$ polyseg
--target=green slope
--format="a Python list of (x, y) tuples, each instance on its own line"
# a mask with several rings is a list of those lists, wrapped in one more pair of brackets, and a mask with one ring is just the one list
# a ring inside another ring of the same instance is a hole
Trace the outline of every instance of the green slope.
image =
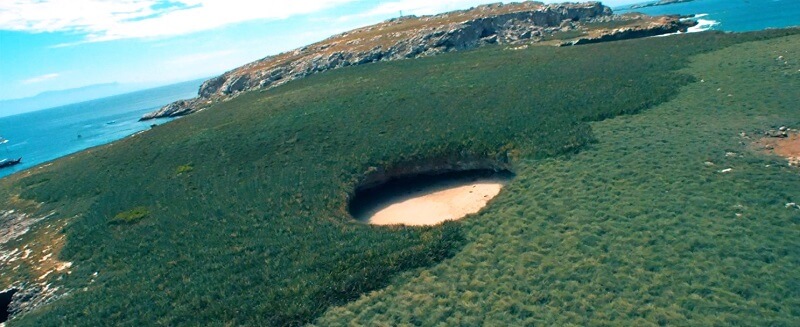
[[(784, 125), (800, 127), (800, 58), (777, 61), (775, 57), (800, 53), (800, 36), (748, 43), (692, 58), (692, 64), (683, 72), (703, 81), (683, 87), (676, 98), (638, 115), (626, 116), (591, 124), (597, 142), (576, 155), (544, 160), (524, 160), (518, 164), (518, 177), (483, 215), (464, 221), (468, 244), (457, 256), (436, 267), (404, 275), (392, 286), (329, 312), (318, 321), (318, 325), (365, 324), (376, 320), (390, 326), (406, 323), (422, 325), (589, 326), (603, 325), (748, 326), (796, 326), (800, 321), (800, 210), (785, 208), (785, 203), (800, 201), (800, 173), (782, 158), (765, 156), (749, 147), (762, 131)], [(730, 174), (718, 172), (732, 167)], [(750, 139), (740, 137), (744, 131)]]
[[(443, 323), (652, 324), (791, 324), (798, 321), (798, 215), (782, 207), (799, 189), (797, 172), (785, 168), (755, 169), (778, 160), (751, 155), (726, 159), (725, 151), (739, 150), (738, 130), (782, 123), (797, 115), (798, 75), (780, 75), (765, 65), (777, 50), (797, 50), (798, 36), (738, 45), (699, 57), (695, 55), (754, 40), (800, 33), (790, 30), (741, 35), (708, 33), (565, 48), (535, 47), (515, 52), (496, 47), (424, 59), (366, 65), (309, 77), (266, 92), (254, 92), (132, 138), (56, 161), (51, 166), (2, 180), (2, 195), (46, 202), (40, 212), (59, 211), (50, 221), (78, 215), (65, 230), (68, 239), (60, 258), (74, 262), (73, 271), (55, 282), (74, 291), (51, 305), (13, 321), (11, 325), (297, 325), (317, 320), (323, 326), (351, 321), (423, 324)], [(480, 215), (430, 228), (374, 227), (353, 222), (346, 211), (347, 198), (369, 167), (391, 167), (408, 161), (471, 157), (511, 158), (517, 167), (517, 179)], [(735, 173), (723, 176), (702, 165), (706, 159), (737, 166)], [(704, 89), (716, 85), (734, 91), (734, 97), (712, 98)], [(652, 111), (589, 125), (593, 121), (638, 112), (663, 102)], [(734, 219), (737, 204), (745, 218)]]

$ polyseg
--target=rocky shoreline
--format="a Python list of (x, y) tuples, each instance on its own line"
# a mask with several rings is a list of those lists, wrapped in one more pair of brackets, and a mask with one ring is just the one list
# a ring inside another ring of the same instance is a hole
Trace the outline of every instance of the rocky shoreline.
[(575, 45), (673, 33), (693, 25), (673, 16), (653, 17), (643, 15), (625, 16), (614, 15), (611, 9), (599, 2), (552, 4), (546, 5), (540, 2), (527, 1), (519, 3), (483, 5), (470, 9), (423, 17), (407, 16), (333, 36), (320, 42), (288, 52), (264, 58), (225, 73), (202, 83), (196, 98), (174, 102), (154, 112), (144, 115), (140, 120), (187, 115), (204, 109), (216, 102), (227, 100), (247, 91), (272, 88), (296, 79), (338, 68), (377, 62), (425, 57), (449, 52), (472, 49), (491, 44), (515, 45), (541, 42), (560, 32), (580, 30), (593, 23), (613, 21), (631, 24), (616, 28), (597, 28), (586, 36), (555, 45)]
[(598, 33), (584, 37), (577, 38), (573, 40), (562, 42), (559, 46), (568, 46), (589, 44), (647, 37), (671, 34), (679, 32), (686, 32), (688, 28), (697, 25), (696, 21), (692, 20), (685, 20), (685, 17), (673, 15), (659, 17), (655, 22), (648, 25), (643, 25), (628, 26)]

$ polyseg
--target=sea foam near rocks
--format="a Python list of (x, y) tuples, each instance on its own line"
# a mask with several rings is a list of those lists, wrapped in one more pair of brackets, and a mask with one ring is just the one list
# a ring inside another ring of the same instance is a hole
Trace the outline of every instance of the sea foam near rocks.
[(720, 24), (720, 22), (715, 20), (700, 19), (709, 15), (704, 13), (695, 15), (693, 17), (681, 19), (684, 20), (693, 20), (697, 22), (697, 25), (687, 28), (686, 32), (677, 31), (677, 32), (659, 35), (653, 37), (663, 37), (672, 35), (676, 35), (688, 33), (694, 33), (706, 31), (714, 29), (714, 27)]
[(692, 33), (705, 31), (713, 29), (716, 26), (720, 24), (720, 22), (715, 20), (701, 19), (708, 16), (708, 14), (699, 14), (694, 17), (698, 24), (695, 26), (688, 28), (687, 33)]

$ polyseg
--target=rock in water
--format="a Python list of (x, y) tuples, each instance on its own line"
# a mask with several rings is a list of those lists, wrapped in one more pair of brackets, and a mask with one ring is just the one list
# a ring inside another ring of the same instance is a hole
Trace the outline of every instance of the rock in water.
[(195, 111), (191, 108), (193, 108), (193, 103), (196, 99), (190, 100), (180, 100), (169, 104), (154, 112), (145, 115), (138, 120), (141, 121), (157, 118), (172, 117), (176, 117), (185, 115)]

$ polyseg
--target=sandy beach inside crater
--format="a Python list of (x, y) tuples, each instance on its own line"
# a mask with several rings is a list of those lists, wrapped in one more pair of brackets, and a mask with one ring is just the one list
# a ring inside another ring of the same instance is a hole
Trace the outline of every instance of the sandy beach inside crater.
[(487, 205), (489, 201), (498, 195), (503, 187), (509, 182), (508, 178), (497, 176), (490, 177), (478, 177), (449, 179), (414, 185), (414, 187), (396, 188), (386, 192), (359, 214), (359, 219), (370, 224), (379, 225), (396, 225), (400, 224), (414, 226), (434, 225), (449, 220), (456, 220), (477, 212)]

